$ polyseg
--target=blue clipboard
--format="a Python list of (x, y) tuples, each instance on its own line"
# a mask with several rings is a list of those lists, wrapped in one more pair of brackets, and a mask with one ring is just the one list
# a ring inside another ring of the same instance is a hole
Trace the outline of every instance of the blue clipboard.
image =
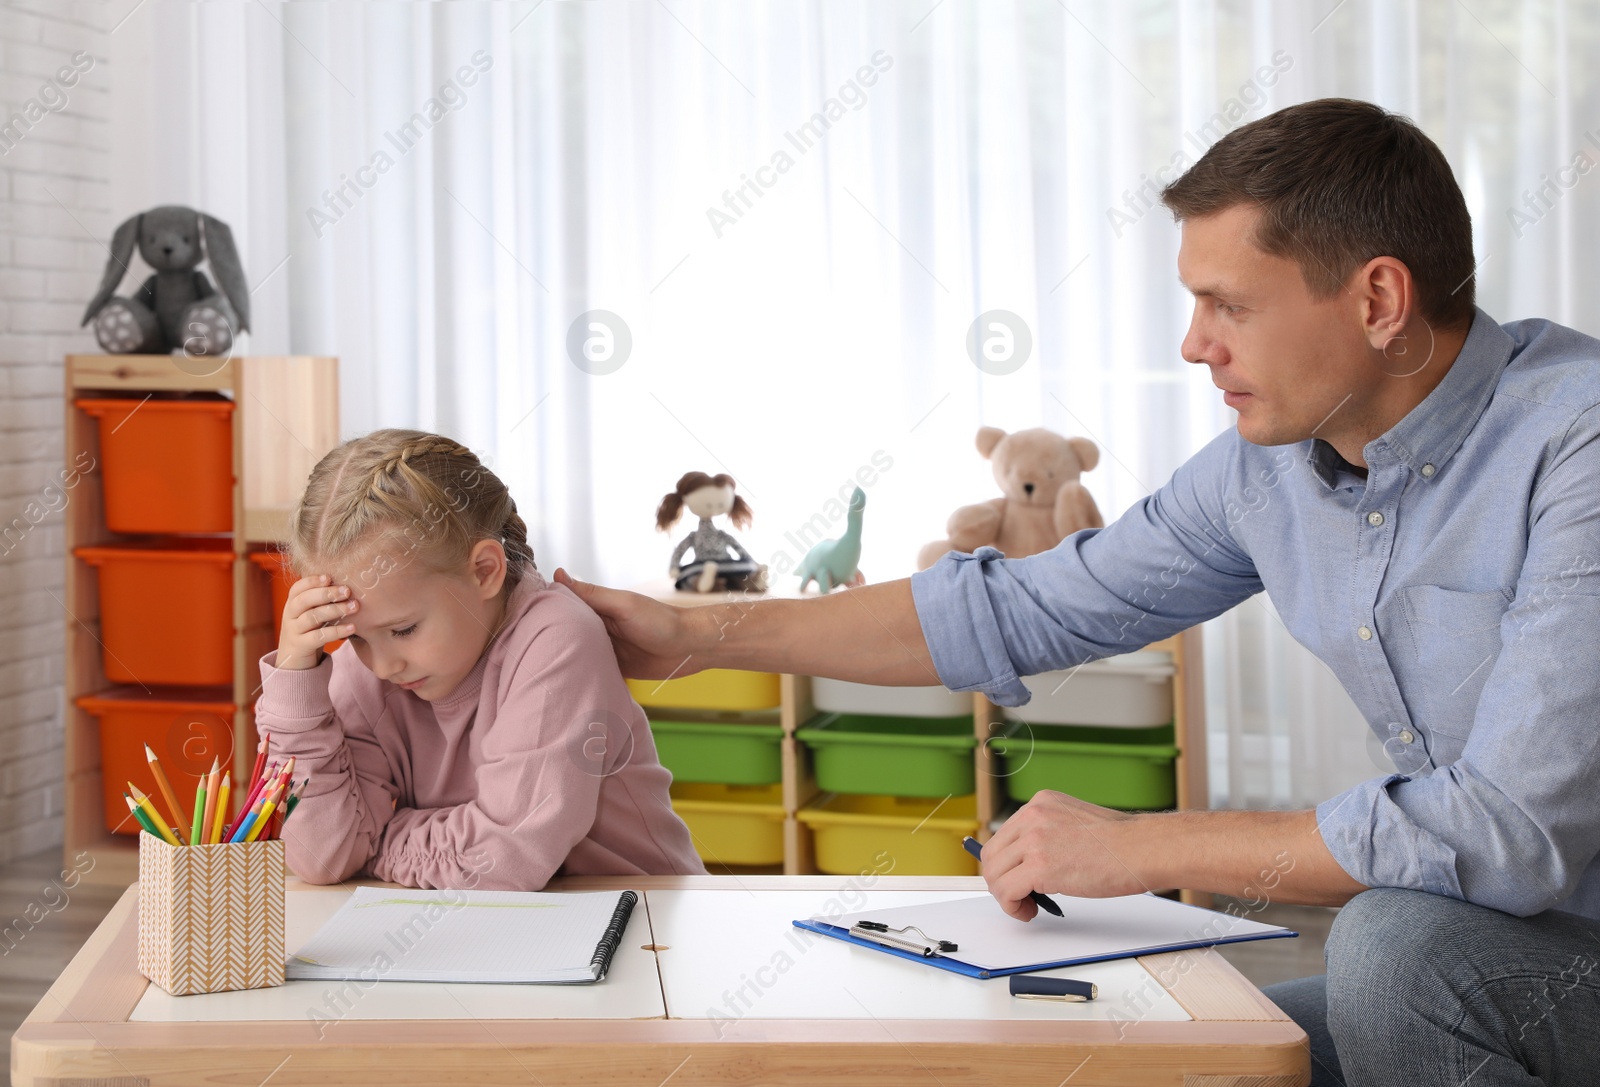
[(938, 954), (928, 957), (909, 951), (853, 936), (846, 928), (808, 920), (793, 920), (792, 925), (835, 939), (970, 977), (985, 979), (1035, 971), (1133, 957), (1265, 939), (1299, 937), (1297, 932), (1286, 930), (1278, 932), (1257, 933), (1134, 949), (1103, 955), (1076, 957), (1004, 968), (988, 969), (977, 967), (944, 954)]

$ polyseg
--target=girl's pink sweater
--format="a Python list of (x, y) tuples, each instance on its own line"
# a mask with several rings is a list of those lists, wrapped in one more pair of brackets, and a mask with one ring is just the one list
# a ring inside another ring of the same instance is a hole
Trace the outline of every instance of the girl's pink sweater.
[(660, 765), (646, 716), (628, 692), (602, 621), (571, 590), (534, 572), (523, 578), (508, 600), (508, 620), (455, 691), (431, 703), (373, 675), (347, 643), (313, 669), (277, 670), (275, 650), (261, 659), (263, 689), (256, 706), (257, 728), (271, 733), (269, 760), (296, 756), (295, 776), (310, 778), (284, 831), (286, 862), (303, 880), (326, 885), (361, 875), (420, 888), (540, 889), (555, 874), (703, 874), (687, 828), (669, 805), (670, 772)]

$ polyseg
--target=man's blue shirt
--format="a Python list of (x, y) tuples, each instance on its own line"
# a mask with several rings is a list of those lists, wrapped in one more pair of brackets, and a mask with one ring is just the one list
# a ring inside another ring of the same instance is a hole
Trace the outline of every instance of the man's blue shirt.
[(1600, 920), (1600, 498), (1600, 341), (1542, 319), (1499, 325), (1479, 309), (1458, 358), (1431, 395), (1364, 450), (1366, 478), (1320, 438), (1277, 448), (1252, 445), (1230, 429), (1177, 470), (1169, 482), (1104, 529), (1079, 531), (1043, 555), (1007, 560), (993, 547), (948, 555), (911, 579), (915, 604), (940, 680), (953, 690), (982, 690), (999, 705), (1022, 706), (1030, 696), (1018, 678), (1138, 648), (1214, 617), (1264, 589), (1292, 635), (1333, 669), (1401, 772), (1370, 780), (1317, 806), (1320, 833), (1337, 861), (1363, 885), (1414, 888), (1526, 916), (1553, 907)]

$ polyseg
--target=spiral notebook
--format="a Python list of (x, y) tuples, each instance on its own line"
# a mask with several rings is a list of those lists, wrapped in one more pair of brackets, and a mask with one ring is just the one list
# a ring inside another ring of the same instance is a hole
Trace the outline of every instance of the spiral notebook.
[(603, 980), (639, 897), (635, 891), (561, 893), (467, 890), (414, 891), (405, 889), (361, 887), (307, 942), (288, 957), (284, 971), (289, 979), (347, 979), (466, 983), (588, 983)]

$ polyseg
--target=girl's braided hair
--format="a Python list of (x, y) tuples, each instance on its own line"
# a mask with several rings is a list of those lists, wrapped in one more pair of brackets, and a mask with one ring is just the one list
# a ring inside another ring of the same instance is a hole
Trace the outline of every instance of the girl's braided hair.
[(332, 562), (403, 553), (396, 566), (415, 560), (427, 570), (456, 574), (465, 569), (472, 547), (485, 538), (502, 542), (507, 558), (506, 594), (528, 573), (536, 569), (526, 527), (506, 486), (470, 449), (446, 437), (413, 429), (381, 429), (345, 442), (324, 456), (311, 471), (303, 494), (292, 515), (286, 548), (291, 566), (302, 576), (317, 573)]

